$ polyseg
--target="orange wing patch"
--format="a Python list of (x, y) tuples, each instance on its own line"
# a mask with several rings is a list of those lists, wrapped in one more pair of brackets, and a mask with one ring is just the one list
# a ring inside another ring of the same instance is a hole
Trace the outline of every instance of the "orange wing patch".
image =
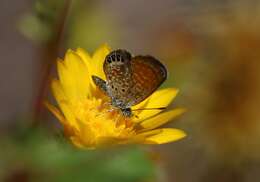
[(132, 73), (132, 77), (133, 85), (131, 94), (133, 97), (132, 105), (135, 105), (139, 103), (145, 99), (153, 93), (163, 82), (166, 78), (167, 76), (167, 72), (165, 67), (158, 61), (154, 58), (150, 56), (137, 56), (132, 59), (131, 63)]

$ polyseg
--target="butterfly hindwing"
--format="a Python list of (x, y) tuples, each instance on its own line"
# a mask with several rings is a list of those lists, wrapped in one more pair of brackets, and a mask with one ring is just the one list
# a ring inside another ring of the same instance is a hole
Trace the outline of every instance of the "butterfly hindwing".
[(137, 56), (133, 58), (132, 58), (131, 62), (132, 76), (133, 85), (131, 88), (131, 94), (130, 94), (132, 98), (131, 101), (131, 106), (135, 105), (141, 102), (148, 97), (166, 80), (167, 76), (167, 71), (163, 64), (151, 56)]

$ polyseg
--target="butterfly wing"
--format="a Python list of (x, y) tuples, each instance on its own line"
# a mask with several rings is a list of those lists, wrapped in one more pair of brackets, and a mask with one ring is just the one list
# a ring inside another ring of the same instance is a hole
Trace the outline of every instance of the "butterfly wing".
[(116, 106), (122, 109), (130, 107), (139, 103), (145, 99), (153, 93), (165, 80), (167, 76), (167, 71), (163, 64), (154, 58), (150, 56), (137, 56), (133, 58), (131, 56), (127, 51), (119, 49), (111, 52), (106, 58), (103, 67), (106, 77), (106, 89), (107, 95), (112, 99), (112, 105)]
[(127, 51), (119, 49), (119, 50), (112, 51), (106, 58), (103, 67), (106, 76), (107, 84), (107, 92), (110, 97), (112, 100), (112, 104), (114, 105), (122, 108), (126, 106), (130, 99), (129, 95), (129, 91), (130, 91), (133, 84), (132, 79), (131, 60), (131, 55)]
[(131, 63), (132, 75), (132, 86), (130, 91), (129, 97), (131, 97), (131, 101), (129, 101), (129, 105), (132, 106), (137, 104), (141, 102), (148, 97), (166, 80), (167, 76), (167, 71), (164, 65), (159, 61), (153, 57), (151, 56), (137, 56), (133, 58), (132, 57)]

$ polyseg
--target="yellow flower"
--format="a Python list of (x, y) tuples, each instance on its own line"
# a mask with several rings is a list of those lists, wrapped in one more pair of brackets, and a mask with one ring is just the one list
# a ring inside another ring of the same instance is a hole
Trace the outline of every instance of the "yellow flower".
[[(174, 109), (160, 114), (161, 110), (139, 110), (134, 112), (134, 117), (128, 118), (123, 116), (117, 109), (113, 109), (109, 102), (109, 98), (100, 91), (93, 82), (91, 76), (95, 75), (105, 79), (103, 71), (103, 62), (110, 49), (107, 45), (103, 45), (91, 56), (81, 48), (77, 49), (76, 51), (68, 50), (64, 60), (58, 59), (57, 65), (59, 80), (54, 79), (51, 84), (53, 94), (59, 106), (60, 110), (47, 102), (46, 105), (51, 112), (56, 116), (64, 127), (65, 134), (71, 141), (74, 145), (81, 148), (92, 149), (102, 146), (108, 146), (118, 144), (136, 143), (151, 144), (162, 144), (178, 140), (184, 137), (185, 133), (181, 130), (172, 128), (157, 128), (184, 112), (184, 109)], [(135, 109), (165, 107), (169, 105), (179, 91), (173, 88), (169, 88), (154, 92), (150, 97), (131, 109)]]

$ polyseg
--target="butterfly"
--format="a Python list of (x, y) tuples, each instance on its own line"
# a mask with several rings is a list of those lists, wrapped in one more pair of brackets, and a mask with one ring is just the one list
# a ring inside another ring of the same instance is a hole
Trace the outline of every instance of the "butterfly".
[(120, 49), (110, 52), (106, 57), (103, 66), (104, 74), (105, 72), (106, 81), (97, 76), (92, 75), (92, 79), (96, 86), (106, 94), (111, 100), (111, 105), (121, 110), (122, 114), (127, 117), (133, 117), (131, 107), (138, 104), (144, 100), (148, 97), (166, 80), (167, 76), (167, 71), (165, 66), (158, 60), (151, 56), (141, 56), (141, 55), (133, 57), (128, 51)]

